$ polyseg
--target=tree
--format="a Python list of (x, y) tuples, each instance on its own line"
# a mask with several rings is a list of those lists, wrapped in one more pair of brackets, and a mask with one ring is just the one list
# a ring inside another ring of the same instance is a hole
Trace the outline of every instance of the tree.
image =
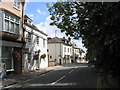
[(120, 25), (120, 2), (116, 3), (115, 2), (109, 3), (102, 2), (97, 3), (93, 3), (87, 2), (88, 3), (80, 2), (56, 2), (58, 3), (54, 3), (51, 7), (50, 5), (48, 9), (50, 13), (52, 22), (51, 21), (50, 25), (55, 25), (62, 30), (60, 31), (66, 33), (66, 35), (69, 35), (75, 38), (75, 39), (82, 38), (83, 41), (82, 41), (87, 49), (87, 57), (86, 57), (90, 62), (90, 60), (94, 60), (95, 62), (95, 67), (100, 71), (111, 73), (113, 75), (119, 75), (120, 72), (118, 68), (120, 68), (120, 62), (119, 58), (120, 54), (119, 52), (120, 48)]

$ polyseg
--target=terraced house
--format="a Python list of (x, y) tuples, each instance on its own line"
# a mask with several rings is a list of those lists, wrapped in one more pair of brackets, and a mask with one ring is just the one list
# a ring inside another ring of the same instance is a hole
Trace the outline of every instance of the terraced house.
[(78, 61), (81, 55), (79, 54), (84, 53), (80, 51), (81, 49), (74, 45), (74, 43), (71, 39), (71, 38), (66, 39), (65, 37), (61, 38), (55, 37), (52, 38), (48, 37), (48, 56), (49, 66), (55, 65), (59, 64), (59, 65), (63, 64), (67, 64), (77, 62), (77, 59)]
[(25, 43), (24, 51), (23, 55), (24, 53), (24, 68), (25, 72), (27, 72), (31, 70), (34, 70), (46, 67), (48, 67), (47, 51), (47, 34), (46, 34), (38, 29), (33, 23), (32, 25), (32, 21), (26, 14), (24, 17), (24, 34), (26, 45)]
[(22, 59), (23, 61), (22, 54), (22, 48), (24, 44), (23, 31), (22, 26), (23, 14), (24, 6), (24, 2), (19, 2), (16, 0), (10, 0), (7, 2), (3, 0), (1, 0), (0, 5), (0, 38), (1, 36), (0, 41), (0, 63), (4, 60), (6, 63), (7, 68), (7, 72), (13, 72), (17, 74), (23, 73), (22, 72), (23, 68)]

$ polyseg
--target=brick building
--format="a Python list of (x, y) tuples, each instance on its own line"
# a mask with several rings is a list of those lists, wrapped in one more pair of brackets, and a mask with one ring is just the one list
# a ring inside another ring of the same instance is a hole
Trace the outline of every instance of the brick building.
[(24, 2), (20, 2), (19, 0), (19, 2), (16, 0), (9, 0), (9, 2), (4, 2), (6, 1), (2, 0), (0, 2), (0, 38), (1, 36), (0, 41), (0, 61), (1, 63), (4, 59), (6, 61), (7, 71), (8, 72), (14, 72), (16, 74), (21, 74), (22, 72), (23, 65), (22, 62), (23, 59), (22, 54), (22, 48), (24, 44), (23, 32), (22, 25), (23, 27), (22, 21), (23, 23), (23, 14), (24, 6)]

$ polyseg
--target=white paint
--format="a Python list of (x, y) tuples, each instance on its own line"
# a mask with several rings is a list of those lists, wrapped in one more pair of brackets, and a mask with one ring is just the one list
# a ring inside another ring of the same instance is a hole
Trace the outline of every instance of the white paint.
[(58, 82), (67, 76), (64, 76), (62, 77), (56, 81), (51, 84), (52, 85), (56, 84)]
[[(31, 33), (31, 40), (29, 41), (31, 41), (29, 44), (28, 40), (26, 40), (26, 43), (25, 48), (29, 48), (29, 50), (31, 53), (31, 58), (27, 55), (29, 54), (25, 54), (24, 57), (24, 70), (27, 71), (34, 70), (38, 68), (43, 68), (48, 67), (48, 63), (47, 52), (47, 35), (41, 31), (40, 30), (36, 30), (35, 28), (28, 26), (30, 25), (24, 24), (25, 30), (26, 28), (24, 35), (27, 39), (28, 38), (29, 35), (27, 34)], [(39, 56), (39, 60), (36, 62), (34, 59), (33, 61), (33, 57), (35, 53), (35, 51), (37, 51), (40, 50)], [(45, 59), (41, 59), (41, 60), (40, 62), (40, 57), (43, 53), (44, 55), (45, 53), (46, 57)], [(37, 37), (39, 37), (39, 44), (37, 44)], [(30, 58), (30, 61), (27, 59)], [(45, 45), (44, 43), (45, 41)]]
[(75, 70), (72, 70), (68, 73), (70, 74)]

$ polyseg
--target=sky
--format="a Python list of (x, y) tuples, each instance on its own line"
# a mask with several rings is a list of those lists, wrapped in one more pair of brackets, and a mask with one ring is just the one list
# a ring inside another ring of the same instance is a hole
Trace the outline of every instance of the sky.
[[(48, 3), (52, 4), (53, 2), (31, 2), (28, 0), (27, 1), (25, 4), (25, 7), (24, 14), (31, 18), (33, 20), (33, 24), (35, 25), (42, 31), (48, 35), (48, 37), (55, 37), (55, 30), (56, 32), (56, 36), (62, 38), (60, 37), (64, 37), (69, 38), (64, 34), (66, 33), (61, 33), (60, 29), (59, 29), (55, 26), (50, 26), (49, 23), (51, 22), (50, 17), (50, 15), (47, 7), (46, 6), (47, 3)], [(77, 40), (73, 39), (72, 39), (74, 43), (76, 43), (77, 46), (85, 51), (88, 49), (84, 48), (82, 43), (82, 39)]]

